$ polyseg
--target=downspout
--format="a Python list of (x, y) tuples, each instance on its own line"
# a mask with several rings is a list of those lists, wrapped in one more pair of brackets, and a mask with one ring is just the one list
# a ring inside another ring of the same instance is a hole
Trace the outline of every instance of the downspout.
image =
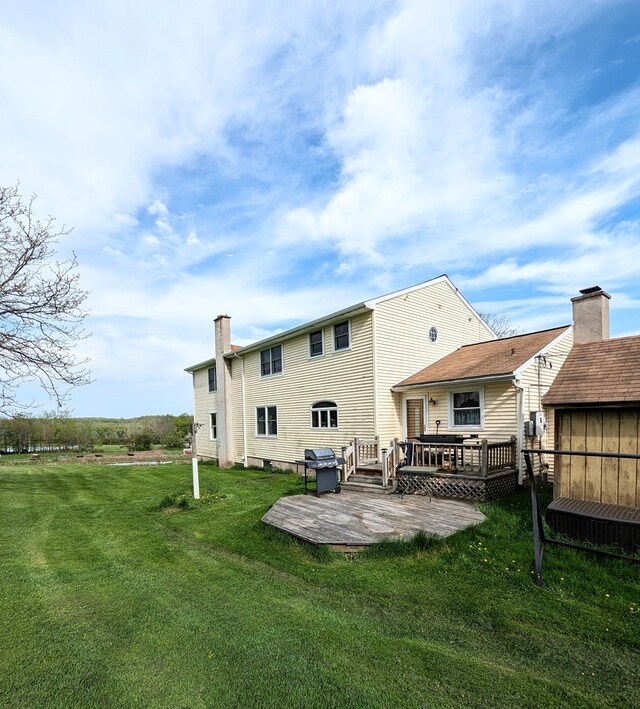
[(518, 475), (518, 484), (522, 485), (523, 480), (522, 459), (521, 451), (524, 446), (524, 388), (517, 379), (513, 379), (513, 385), (516, 390), (517, 425), (517, 453)]
[(234, 353), (235, 358), (241, 359), (241, 395), (242, 417), (242, 427), (243, 449), (243, 456), (242, 458), (244, 467), (248, 468), (247, 457), (247, 444), (246, 421), (245, 381), (245, 360), (244, 356), (240, 357), (237, 353)]
[(374, 437), (379, 436), (378, 425), (378, 387), (377, 364), (377, 359), (376, 355), (377, 347), (377, 340), (375, 310), (371, 311), (373, 349), (372, 358), (373, 380), (373, 419)]

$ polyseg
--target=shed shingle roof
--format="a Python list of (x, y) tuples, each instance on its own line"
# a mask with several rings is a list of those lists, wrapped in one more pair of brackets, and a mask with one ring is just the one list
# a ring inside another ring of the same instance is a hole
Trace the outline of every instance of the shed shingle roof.
[(462, 347), (397, 384), (396, 387), (414, 386), (470, 379), (479, 379), (491, 377), (508, 376), (513, 373), (526, 362), (540, 352), (570, 327), (562, 327), (506, 338), (467, 345)]
[(624, 404), (640, 403), (640, 336), (626, 337), (574, 345), (548, 392), (543, 398), (543, 403), (548, 406), (612, 403)]

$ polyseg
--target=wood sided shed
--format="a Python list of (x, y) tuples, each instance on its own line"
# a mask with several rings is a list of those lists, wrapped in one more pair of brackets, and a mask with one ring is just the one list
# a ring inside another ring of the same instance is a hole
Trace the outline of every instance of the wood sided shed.
[[(545, 406), (554, 409), (556, 441), (555, 450), (564, 451), (640, 455), (640, 335), (578, 344), (574, 346), (543, 401)], [(611, 457), (557, 456), (555, 463), (554, 500), (547, 510), (547, 520), (553, 529), (578, 539), (620, 546), (631, 552), (640, 550), (640, 460)]]

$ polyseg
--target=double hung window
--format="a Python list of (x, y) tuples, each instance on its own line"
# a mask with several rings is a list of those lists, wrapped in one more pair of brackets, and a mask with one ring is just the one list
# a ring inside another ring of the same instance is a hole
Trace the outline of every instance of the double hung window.
[(258, 406), (256, 409), (256, 436), (277, 436), (277, 406)]
[(213, 392), (217, 391), (217, 375), (216, 366), (208, 368), (208, 391)]
[(334, 351), (349, 349), (350, 345), (350, 331), (349, 320), (340, 323), (336, 323), (333, 327), (334, 343)]
[(315, 357), (323, 355), (323, 329), (309, 333), (309, 357)]
[(276, 346), (260, 351), (260, 358), (261, 376), (265, 377), (282, 373), (283, 365), (283, 350), (282, 345), (276, 345)]
[(482, 425), (482, 417), (483, 395), (482, 390), (472, 390), (453, 392), (450, 394), (451, 422), (453, 427), (464, 428), (470, 427), (479, 429)]

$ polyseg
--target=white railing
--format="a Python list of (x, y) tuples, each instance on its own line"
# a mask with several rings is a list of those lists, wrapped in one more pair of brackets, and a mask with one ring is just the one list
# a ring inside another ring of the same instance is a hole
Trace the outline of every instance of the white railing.
[(389, 480), (395, 478), (396, 474), (396, 470), (401, 460), (402, 452), (399, 444), (399, 440), (396, 438), (391, 441), (388, 448), (382, 450), (382, 483), (385, 488), (389, 484)]
[(380, 454), (379, 439), (377, 436), (373, 439), (362, 439), (356, 438), (353, 443), (355, 450), (355, 461), (356, 467), (369, 464), (376, 464), (380, 462)]
[(345, 483), (355, 471), (356, 467), (356, 449), (353, 443), (342, 447), (342, 456), (345, 462), (342, 467), (341, 474), (341, 481)]

